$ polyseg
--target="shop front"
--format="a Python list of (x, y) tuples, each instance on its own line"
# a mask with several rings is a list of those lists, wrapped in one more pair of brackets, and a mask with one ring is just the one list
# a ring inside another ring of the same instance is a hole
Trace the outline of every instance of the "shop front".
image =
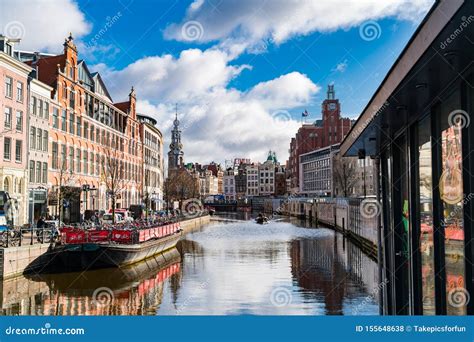
[(37, 189), (29, 189), (28, 214), (28, 223), (33, 224), (37, 222), (40, 217), (44, 217), (48, 214), (47, 193), (47, 188), (39, 188)]
[(474, 125), (472, 115), (474, 111), (474, 34), (474, 3), (470, 1), (438, 1), (420, 26), (378, 89), (342, 144), (341, 151), (345, 156), (371, 155), (379, 166), (380, 192), (378, 197), (381, 210), (379, 248), (380, 282), (383, 286), (383, 313), (429, 315), (437, 314), (460, 315), (474, 314), (473, 270), (474, 188)]

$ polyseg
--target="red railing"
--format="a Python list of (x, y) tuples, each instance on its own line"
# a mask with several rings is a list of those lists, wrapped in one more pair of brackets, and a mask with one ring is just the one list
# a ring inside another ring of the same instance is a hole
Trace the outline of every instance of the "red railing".
[(61, 228), (61, 244), (104, 243), (111, 243), (124, 244), (141, 243), (153, 239), (161, 238), (175, 234), (180, 231), (180, 223), (170, 223), (162, 226), (144, 225), (138, 225), (128, 226), (128, 229), (123, 229), (111, 228), (99, 230), (85, 230), (80, 228), (68, 227)]

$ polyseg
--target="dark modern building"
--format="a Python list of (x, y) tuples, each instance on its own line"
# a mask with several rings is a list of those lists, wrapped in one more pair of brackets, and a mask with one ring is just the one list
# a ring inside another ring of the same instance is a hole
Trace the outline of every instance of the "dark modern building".
[(474, 126), (472, 115), (474, 108), (474, 1), (444, 0), (435, 3), (363, 111), (341, 146), (341, 151), (345, 156), (372, 155), (380, 167), (380, 188), (379, 199), (382, 206), (379, 262), (385, 314), (461, 315), (474, 314), (473, 268), (474, 186)]

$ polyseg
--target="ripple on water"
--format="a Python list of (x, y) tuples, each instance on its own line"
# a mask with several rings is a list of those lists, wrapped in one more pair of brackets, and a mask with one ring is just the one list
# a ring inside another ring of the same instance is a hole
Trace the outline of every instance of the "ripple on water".
[(265, 242), (269, 241), (276, 242), (285, 242), (297, 239), (306, 238), (322, 238), (335, 235), (332, 230), (325, 228), (306, 228), (298, 227), (288, 222), (272, 221), (267, 224), (261, 225), (251, 221), (229, 221), (225, 222), (217, 221), (211, 224), (200, 231), (187, 235), (186, 239), (201, 242), (205, 242), (209, 240), (244, 241)]

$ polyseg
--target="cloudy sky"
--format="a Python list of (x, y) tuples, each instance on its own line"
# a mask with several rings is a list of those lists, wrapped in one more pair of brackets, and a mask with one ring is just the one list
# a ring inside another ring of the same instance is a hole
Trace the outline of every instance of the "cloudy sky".
[(22, 38), (19, 49), (55, 53), (62, 52), (62, 43), (70, 31), (75, 38), (81, 58), (86, 60), (91, 70), (100, 71), (115, 102), (123, 101), (132, 85), (137, 89), (138, 111), (156, 117), (168, 145), (175, 104), (179, 106), (186, 162), (220, 162), (237, 157), (248, 157), (258, 161), (264, 160), (268, 150), (275, 150), (281, 162), (287, 159), (290, 139), (302, 123), (301, 112), (307, 109), (310, 113), (307, 123), (321, 117), (321, 102), (324, 98), (327, 85), (333, 83), (341, 103), (344, 116), (355, 118), (364, 107), (432, 4), (433, 0), (309, 0), (305, 1), (285, 0), (260, 1), (240, 0), (151, 1), (145, 0), (91, 1), (55, 0), (2, 0), (0, 4), (0, 32), (7, 36)]

